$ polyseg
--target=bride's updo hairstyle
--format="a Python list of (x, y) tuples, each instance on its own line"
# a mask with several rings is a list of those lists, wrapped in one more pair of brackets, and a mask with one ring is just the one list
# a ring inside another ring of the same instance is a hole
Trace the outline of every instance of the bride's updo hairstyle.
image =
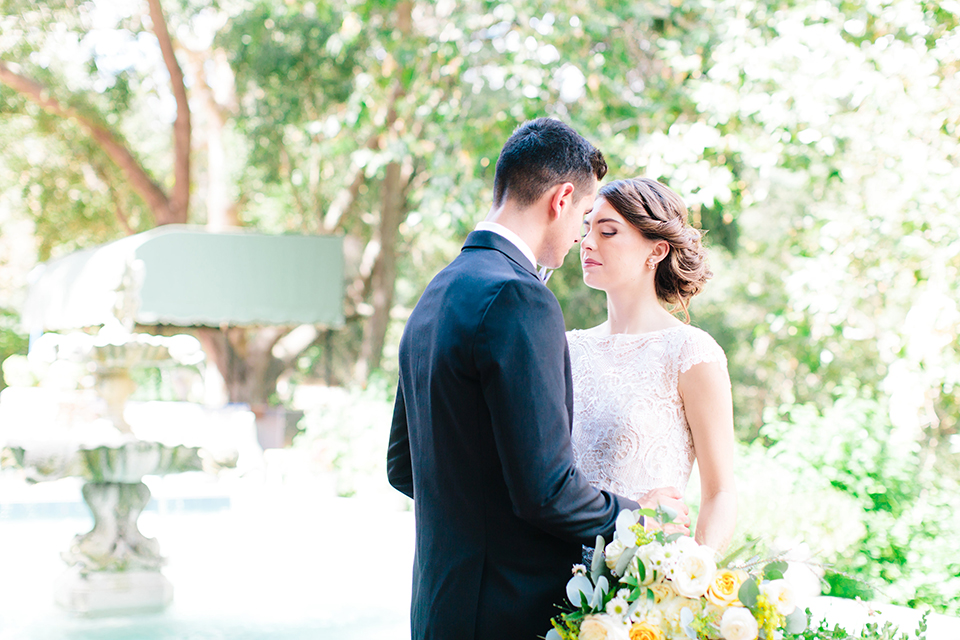
[(666, 241), (670, 246), (669, 254), (656, 266), (655, 280), (656, 292), (659, 299), (669, 304), (680, 307), (689, 323), (688, 301), (695, 295), (700, 292), (707, 280), (713, 276), (706, 263), (706, 252), (701, 241), (702, 233), (687, 222), (687, 209), (680, 197), (666, 186), (650, 178), (639, 177), (631, 179), (616, 180), (599, 188), (598, 196), (603, 198), (628, 222), (648, 239), (655, 241)]

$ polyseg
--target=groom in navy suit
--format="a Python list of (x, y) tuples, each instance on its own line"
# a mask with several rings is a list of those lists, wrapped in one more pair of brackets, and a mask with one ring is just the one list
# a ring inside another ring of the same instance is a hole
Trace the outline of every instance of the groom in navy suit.
[(607, 168), (601, 153), (566, 124), (542, 117), (519, 126), (504, 146), (496, 166), (493, 207), (487, 218), (468, 237), (460, 255), (431, 281), (407, 322), (400, 346), (400, 376), (388, 452), (388, 477), (393, 486), (414, 500), (416, 534), (411, 621), (413, 639), (472, 640), (532, 640), (545, 633), (564, 595), (572, 564), (579, 561), (582, 544), (592, 545), (598, 533), (610, 541), (619, 511), (638, 508), (637, 502), (591, 487), (575, 468), (570, 440), (573, 401), (570, 363), (562, 314), (557, 299), (538, 277), (537, 264), (556, 269), (579, 236), (583, 217), (593, 206), (599, 182)]

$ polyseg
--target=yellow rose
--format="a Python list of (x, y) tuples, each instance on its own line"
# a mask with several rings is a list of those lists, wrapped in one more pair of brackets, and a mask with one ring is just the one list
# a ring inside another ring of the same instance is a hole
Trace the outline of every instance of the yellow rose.
[(629, 636), (630, 640), (663, 640), (663, 633), (659, 626), (656, 626), (646, 621), (642, 621), (632, 625), (629, 631)]
[(738, 601), (738, 593), (741, 586), (748, 576), (745, 572), (741, 570), (719, 569), (714, 576), (713, 580), (706, 592), (706, 598), (713, 604), (720, 606), (728, 606)]
[(654, 601), (656, 605), (670, 600), (676, 596), (676, 594), (672, 586), (666, 582), (659, 582), (648, 586), (648, 588), (652, 590), (654, 594)]

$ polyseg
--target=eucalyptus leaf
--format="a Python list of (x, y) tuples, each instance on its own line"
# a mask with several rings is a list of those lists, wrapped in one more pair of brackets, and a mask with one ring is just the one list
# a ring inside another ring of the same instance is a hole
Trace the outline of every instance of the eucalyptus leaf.
[(596, 585), (596, 589), (603, 591), (606, 594), (610, 589), (608, 580), (605, 576), (601, 576)]
[(582, 603), (581, 594), (585, 596), (588, 602), (593, 597), (594, 589), (593, 585), (586, 576), (579, 575), (571, 578), (566, 585), (566, 595), (571, 604), (575, 607), (579, 607)]
[(616, 565), (615, 572), (617, 576), (624, 576), (627, 567), (633, 559), (638, 551), (638, 547), (632, 547), (625, 550), (621, 555)]
[(601, 576), (598, 580), (590, 604), (594, 608), (598, 607), (602, 604), (604, 596), (606, 595), (609, 590), (609, 584), (605, 576)]
[(678, 512), (672, 508), (664, 505), (660, 505), (658, 509), (662, 515), (663, 520), (661, 521), (665, 524), (674, 520), (677, 516)]
[(597, 572), (600, 568), (604, 566), (604, 560), (603, 551), (606, 545), (604, 538), (602, 536), (598, 535), (595, 542), (595, 546), (591, 564), (591, 572)]
[(807, 615), (805, 611), (797, 607), (790, 615), (786, 616), (785, 627), (785, 632), (793, 634), (799, 634), (806, 630), (807, 626)]
[(768, 563), (764, 568), (763, 574), (766, 579), (771, 580), (782, 579), (789, 566), (787, 562), (781, 560)]
[(562, 637), (555, 629), (551, 628), (545, 635), (544, 640), (562, 640)]
[(665, 541), (668, 543), (672, 542), (682, 537), (683, 537), (684, 534), (677, 532), (666, 536)]
[(692, 611), (689, 607), (682, 607), (680, 614), (680, 621), (681, 627), (686, 636), (692, 640), (697, 640), (696, 633), (691, 626), (694, 620), (694, 615)]
[(742, 584), (738, 592), (738, 598), (742, 604), (748, 608), (752, 608), (756, 606), (758, 596), (760, 594), (758, 585), (755, 579), (751, 577)]

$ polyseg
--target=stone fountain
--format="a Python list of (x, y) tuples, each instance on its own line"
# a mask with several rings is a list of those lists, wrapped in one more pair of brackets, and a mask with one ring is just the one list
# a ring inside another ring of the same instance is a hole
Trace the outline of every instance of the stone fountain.
[[(120, 321), (104, 326), (97, 334), (46, 334), (37, 340), (29, 356), (46, 365), (46, 370), (71, 368), (87, 381), (88, 389), (72, 388), (61, 379), (50, 385), (34, 387), (7, 387), (0, 396), (0, 419), (8, 450), (29, 481), (38, 482), (73, 476), (83, 478), (82, 495), (94, 518), (93, 530), (77, 536), (62, 555), (69, 568), (54, 595), (60, 606), (77, 613), (104, 613), (163, 608), (172, 601), (173, 587), (161, 571), (164, 562), (157, 540), (143, 535), (136, 522), (152, 496), (142, 478), (204, 469), (205, 452), (201, 448), (139, 439), (124, 418), (124, 406), (137, 387), (130, 374), (135, 367), (198, 363), (203, 357), (199, 342), (189, 335), (163, 337), (134, 333)], [(118, 295), (117, 316), (123, 319), (125, 298), (122, 289)], [(215, 463), (227, 467), (231, 462), (220, 459)]]

